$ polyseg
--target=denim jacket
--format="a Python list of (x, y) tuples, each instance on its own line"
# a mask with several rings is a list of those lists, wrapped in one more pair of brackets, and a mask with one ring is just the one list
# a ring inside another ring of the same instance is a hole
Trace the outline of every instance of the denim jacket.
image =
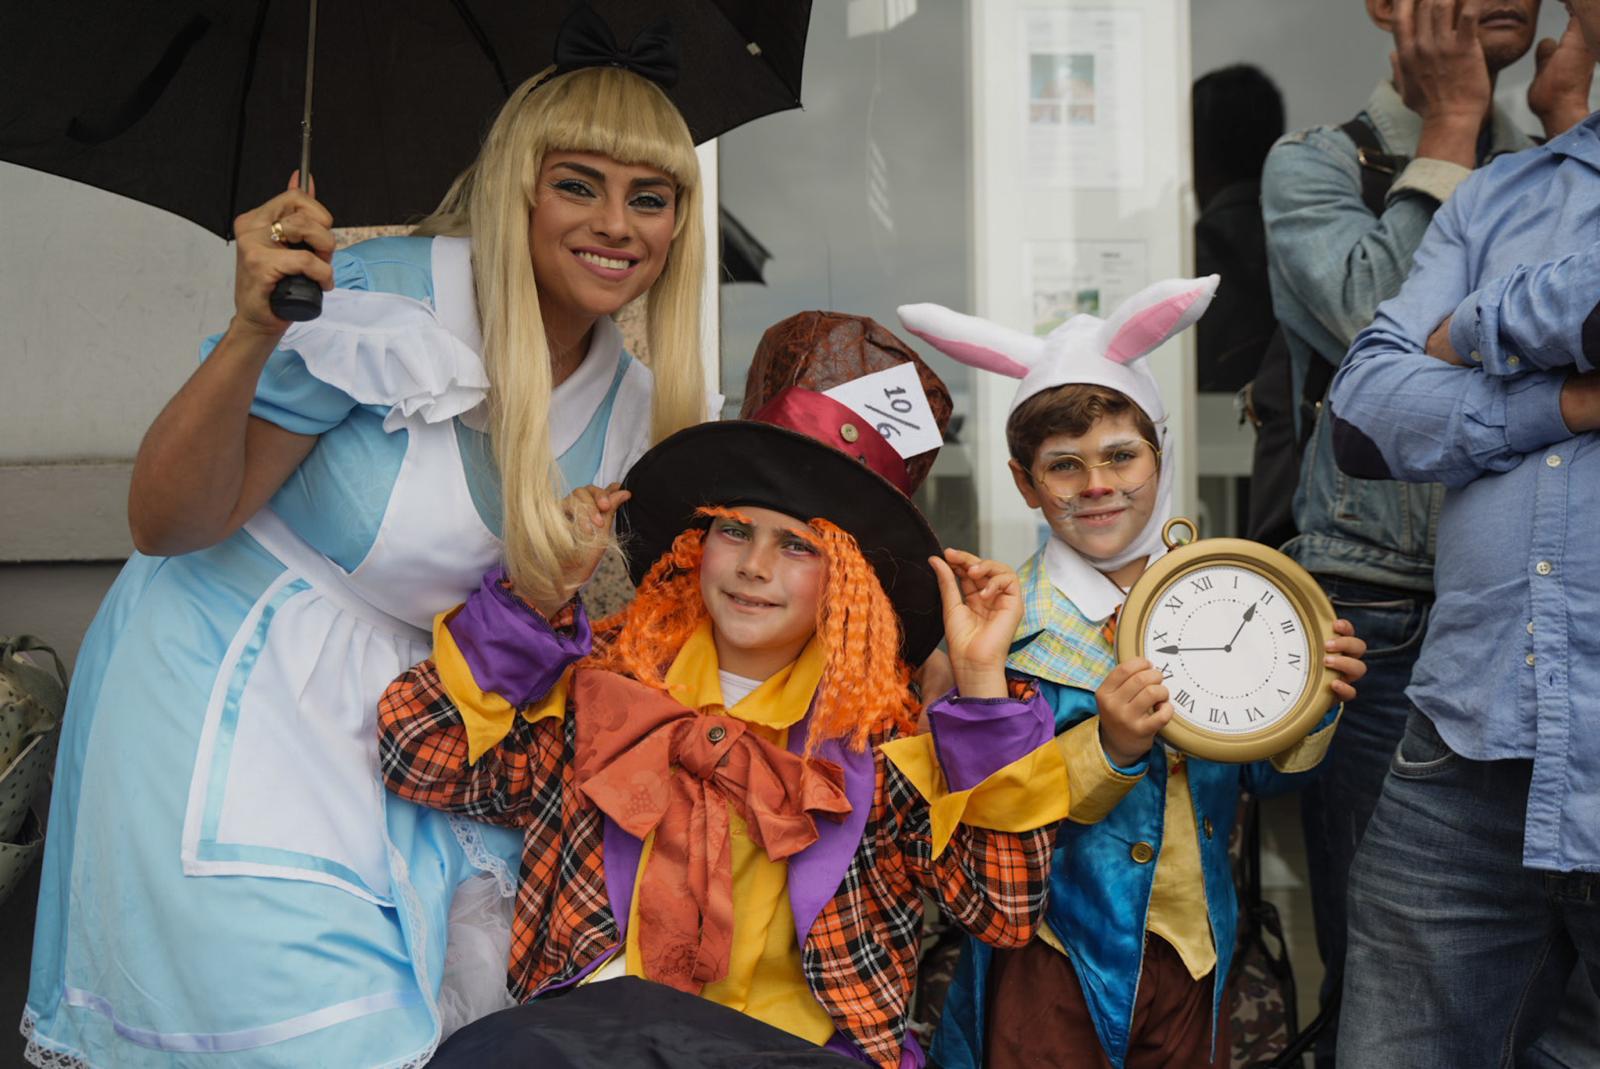
[[(1323, 126), (1287, 135), (1268, 154), (1262, 182), (1262, 199), (1274, 309), (1291, 351), (1296, 397), (1313, 358), (1340, 364), (1356, 334), (1372, 321), (1379, 303), (1397, 294), (1436, 209), (1471, 172), (1459, 165), (1436, 159), (1415, 159), (1397, 174), (1381, 216), (1373, 216), (1364, 205), (1357, 148), (1340, 129)], [(1395, 589), (1431, 593), (1436, 524), (1444, 495), (1439, 485), (1356, 479), (1341, 473), (1332, 456), (1330, 421), (1319, 417), (1307, 447), (1293, 509), (1299, 535), (1282, 548), (1311, 572)], [(1375, 88), (1363, 112), (1388, 155), (1414, 155), (1423, 123), (1386, 80)], [(1497, 107), (1486, 156), (1524, 149), (1533, 142)]]

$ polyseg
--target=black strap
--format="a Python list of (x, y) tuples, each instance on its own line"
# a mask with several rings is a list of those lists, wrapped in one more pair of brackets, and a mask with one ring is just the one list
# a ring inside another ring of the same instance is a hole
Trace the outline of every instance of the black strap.
[(1385, 153), (1374, 128), (1363, 116), (1358, 116), (1339, 127), (1356, 146), (1362, 181), (1362, 198), (1369, 211), (1376, 216), (1382, 215), (1388, 193), (1397, 175), (1410, 161), (1409, 157)]

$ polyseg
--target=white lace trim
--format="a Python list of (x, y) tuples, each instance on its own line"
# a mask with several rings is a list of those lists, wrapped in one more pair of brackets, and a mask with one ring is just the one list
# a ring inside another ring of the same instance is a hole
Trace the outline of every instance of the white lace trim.
[(517, 883), (504, 860), (490, 850), (483, 840), (481, 830), (476, 823), (458, 815), (449, 816), (449, 824), (469, 862), (478, 870), (494, 877), (501, 896), (507, 898), (514, 897), (517, 891)]
[(481, 356), (442, 324), (430, 306), (413, 298), (378, 292), (335, 290), (324, 295), (323, 313), (316, 319), (291, 326), (280, 344), (299, 353), (312, 375), (344, 392), (360, 404), (392, 406), (384, 428), (392, 430), (414, 417), (437, 424), (477, 408), (487, 396), (489, 381)]
[[(96, 1069), (86, 1057), (72, 1049), (37, 1035), (37, 1016), (25, 1007), (19, 1028), (26, 1041), (24, 1057), (28, 1064), (43, 1069)], [(421, 1051), (394, 1062), (384, 1064), (376, 1069), (423, 1069), (433, 1057), (438, 1045), (436, 1040)]]
[(37, 1018), (31, 1009), (25, 1007), (19, 1028), (26, 1042), (24, 1057), (29, 1064), (44, 1069), (93, 1069), (91, 1063), (81, 1054), (64, 1046), (56, 1044), (37, 1035)]
[(391, 864), (397, 906), (404, 911), (414, 935), (412, 942), (414, 974), (435, 1028), (434, 1037), (424, 1050), (406, 1059), (386, 1065), (380, 1069), (421, 1069), (430, 1061), (440, 1042), (437, 1027), (439, 1011), (429, 968), (425, 956), (427, 944), (426, 934), (428, 926), (409, 876), (409, 867), (401, 853), (386, 835), (385, 839)]

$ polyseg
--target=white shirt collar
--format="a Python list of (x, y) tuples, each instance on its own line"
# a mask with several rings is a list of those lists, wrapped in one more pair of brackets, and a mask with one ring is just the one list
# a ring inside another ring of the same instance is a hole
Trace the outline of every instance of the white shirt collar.
[[(1044, 553), (1045, 571), (1052, 585), (1071, 602), (1086, 619), (1095, 624), (1102, 624), (1126, 599), (1126, 592), (1095, 568), (1061, 539), (1053, 536), (1047, 542)], [(1162, 553), (1150, 556), (1147, 567), (1155, 562)]]

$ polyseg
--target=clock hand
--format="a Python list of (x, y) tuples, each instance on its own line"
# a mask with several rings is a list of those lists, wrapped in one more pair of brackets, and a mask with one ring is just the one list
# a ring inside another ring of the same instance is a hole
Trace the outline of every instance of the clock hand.
[(1159, 648), (1154, 652), (1165, 654), (1174, 654), (1190, 652), (1204, 652), (1229, 651), (1230, 647), (1190, 647), (1182, 648), (1171, 645)]
[(1223, 648), (1225, 651), (1230, 652), (1233, 644), (1242, 632), (1245, 626), (1253, 617), (1256, 606), (1256, 602), (1252, 602), (1247, 608), (1244, 613), (1242, 622), (1236, 630), (1235, 634)]

